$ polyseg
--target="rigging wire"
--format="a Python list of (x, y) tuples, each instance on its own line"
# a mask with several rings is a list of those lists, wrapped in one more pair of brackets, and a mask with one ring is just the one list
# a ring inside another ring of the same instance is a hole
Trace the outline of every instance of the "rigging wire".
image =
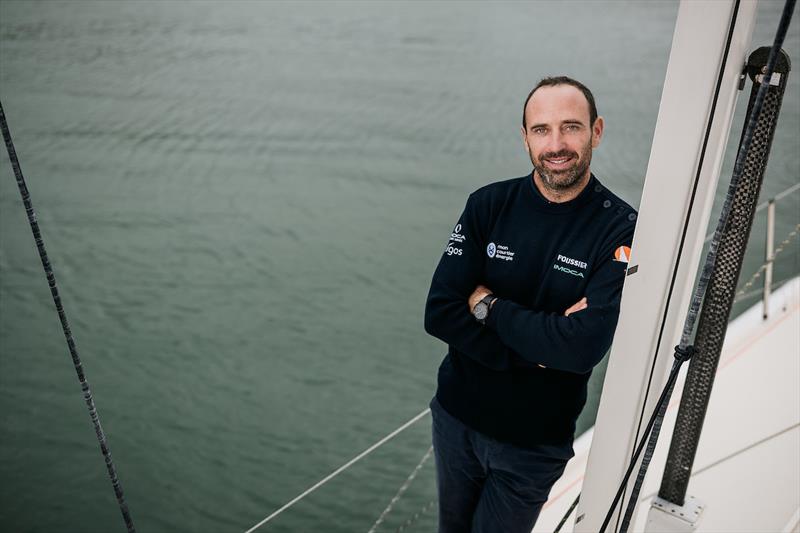
[(419, 510), (396, 529), (395, 533), (401, 533), (417, 521), (421, 516), (425, 514), (437, 503), (436, 499), (427, 502), (424, 506), (422, 506)]
[(115, 469), (105, 433), (102, 428), (94, 400), (77, 350), (56, 283), (54, 272), (46, 251), (28, 189), (23, 176), (10, 133), (2, 105), (0, 102), (0, 126), (22, 199), (51, 293), (74, 366), (92, 422), (123, 519), (129, 533), (135, 533), (135, 528), (128, 507), (125, 501), (122, 486)]
[(385, 519), (402, 496), (409, 487), (419, 472), (422, 467), (428, 460), (431, 456), (433, 451), (433, 446), (430, 446), (425, 454), (399, 489), (393, 498), (367, 533), (375, 533), (378, 527)]
[[(734, 303), (750, 294), (748, 291), (750, 288), (766, 269), (769, 264), (774, 262), (775, 258), (784, 251), (793, 239), (797, 236), (800, 231), (800, 224), (797, 224), (794, 228), (772, 253), (772, 260), (763, 263), (737, 293), (735, 297)], [(760, 294), (763, 290), (752, 291), (756, 294)]]
[[(600, 533), (604, 533), (608, 525), (641, 453), (647, 443), (647, 453), (642, 463), (644, 465), (649, 464), (649, 457), (654, 449), (660, 427), (679, 372), (682, 364), (694, 355), (694, 347), (690, 345), (684, 347), (680, 345), (675, 347), (674, 356), (675, 360), (666, 384), (660, 396), (655, 409), (648, 423), (632, 458), (611, 506), (601, 527)], [(636, 480), (637, 484), (631, 494), (629, 502), (636, 503), (641, 484), (640, 479), (644, 477), (641, 468)], [(627, 531), (626, 521), (631, 519), (626, 512), (625, 519), (620, 529), (621, 533)]]
[(566, 522), (568, 518), (576, 507), (579, 502), (580, 496), (580, 492), (576, 497), (573, 502), (565, 513), (561, 520), (554, 531), (554, 533), (559, 533)]
[[(800, 190), (800, 183), (798, 183), (792, 186), (791, 186), (777, 194), (771, 199), (773, 202), (777, 202), (783, 198), (799, 190)], [(763, 210), (767, 208), (770, 201), (770, 199), (759, 204), (758, 205), (755, 210), (756, 213)], [(707, 235), (705, 239), (704, 243), (710, 242), (713, 237), (713, 232)]]
[(334, 478), (360, 460), (371, 453), (376, 449), (390, 440), (425, 416), (430, 413), (430, 408), (427, 408), (421, 412), (349, 461), (338, 468), (330, 474), (281, 507), (246, 531), (245, 533), (251, 533), (270, 521), (316, 490)]
[[(741, 292), (737, 294), (733, 302), (735, 304), (748, 299), (763, 295), (763, 288), (747, 292)], [(797, 275), (793, 275), (784, 278), (780, 280), (774, 281), (770, 286), (770, 290), (773, 291), (783, 287), (787, 282), (789, 282), (797, 277)]]

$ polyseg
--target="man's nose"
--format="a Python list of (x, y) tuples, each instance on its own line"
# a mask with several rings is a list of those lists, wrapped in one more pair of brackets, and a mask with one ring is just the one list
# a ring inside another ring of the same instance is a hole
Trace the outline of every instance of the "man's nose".
[(557, 152), (563, 150), (566, 146), (565, 138), (562, 132), (556, 130), (552, 132), (548, 139), (547, 151), (552, 152)]

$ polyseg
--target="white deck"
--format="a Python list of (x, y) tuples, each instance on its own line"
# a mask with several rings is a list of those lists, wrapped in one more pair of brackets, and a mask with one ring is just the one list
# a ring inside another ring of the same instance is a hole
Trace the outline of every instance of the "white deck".
[[(800, 278), (795, 278), (772, 295), (770, 318), (762, 321), (760, 301), (730, 324), (728, 330), (693, 470), (688, 492), (706, 504), (697, 532), (800, 532)], [(576, 439), (574, 456), (560, 480), (555, 484), (533, 532), (552, 532), (576, 496), (580, 492), (593, 430)], [(679, 379), (665, 419), (660, 439), (643, 488), (639, 511), (632, 531), (643, 531), (651, 500), (659, 488), (685, 376), (685, 368)], [(574, 510), (561, 532), (572, 532), (575, 516)], [(609, 506), (613, 497), (611, 492), (608, 496)]]

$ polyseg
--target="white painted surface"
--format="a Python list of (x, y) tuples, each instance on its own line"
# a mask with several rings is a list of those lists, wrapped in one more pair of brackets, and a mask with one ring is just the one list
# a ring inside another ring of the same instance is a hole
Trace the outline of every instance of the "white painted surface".
[[(619, 326), (616, 333), (599, 408), (594, 437), (577, 516), (585, 517), (576, 527), (576, 531), (594, 533), (598, 531), (632, 454), (638, 429), (646, 424), (673, 359), (673, 347), (678, 343), (691, 297), (737, 95), (739, 75), (747, 54), (755, 18), (756, 2), (745, 0), (741, 2), (703, 164), (691, 212), (689, 206), (726, 43), (734, 2), (730, 0), (690, 0), (680, 5), (652, 149), (632, 249), (631, 266), (638, 265), (638, 271), (627, 278), (623, 293)], [(688, 229), (681, 253), (681, 240), (685, 223)]]
[[(689, 493), (706, 503), (703, 516), (698, 525), (697, 532), (793, 532), (799, 527), (795, 515), (800, 507), (800, 278), (795, 278), (774, 293), (770, 302), (770, 317), (763, 321), (760, 301), (729, 325), (689, 486)], [(593, 435), (591, 430), (575, 442), (576, 454), (562, 477), (556, 484), (535, 528), (534, 532), (552, 532), (581, 488), (589, 445)], [(651, 500), (659, 488), (685, 376), (684, 371), (678, 381), (642, 493), (638, 516), (631, 531), (643, 531)], [(575, 512), (561, 531), (573, 531)]]

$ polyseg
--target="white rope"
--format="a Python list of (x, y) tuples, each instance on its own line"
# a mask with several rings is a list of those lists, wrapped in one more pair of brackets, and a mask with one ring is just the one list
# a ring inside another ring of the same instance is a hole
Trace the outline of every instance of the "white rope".
[(789, 245), (792, 239), (800, 233), (800, 224), (797, 224), (795, 227), (779, 245), (773, 252), (771, 260), (762, 264), (757, 270), (743, 286), (741, 290), (736, 293), (734, 302), (735, 304), (738, 300), (746, 298), (749, 294), (748, 291), (753, 284), (758, 280), (761, 275), (766, 269), (770, 262), (774, 262), (778, 255), (783, 252), (785, 248)]
[[(799, 189), (800, 189), (800, 183), (798, 183), (790, 187), (779, 193), (774, 197), (774, 201), (777, 201)], [(758, 210), (765, 208), (768, 202), (764, 202), (758, 206), (757, 209)]]
[[(736, 295), (733, 303), (736, 303), (756, 297), (761, 297), (763, 294), (763, 288), (759, 288), (748, 292)], [(782, 286), (788, 281), (793, 279), (798, 276), (796, 274), (771, 283), (770, 291), (774, 291)]]
[[(798, 183), (782, 191), (772, 198), (772, 201), (776, 202), (780, 200), (784, 197), (800, 189), (800, 183)], [(770, 201), (766, 201), (758, 204), (755, 211), (756, 213), (762, 210), (768, 206), (769, 202)], [(713, 236), (713, 232), (707, 235), (705, 239), (704, 243), (709, 243)]]
[(436, 504), (437, 500), (431, 500), (426, 504), (403, 524), (399, 526), (395, 533), (402, 533), (405, 529), (409, 527)]
[(340, 467), (286, 504), (246, 531), (245, 533), (251, 533), (274, 518), (317, 489), (370, 453), (422, 418), (430, 412), (429, 407), (401, 426)]
[(369, 533), (374, 533), (379, 525), (383, 522), (385, 518), (390, 512), (394, 506), (411, 484), (424, 464), (425, 464), (430, 457), (433, 451), (433, 446), (430, 446), (429, 448), (418, 464), (413, 470), (406, 480), (401, 486), (395, 495), (368, 532)]

